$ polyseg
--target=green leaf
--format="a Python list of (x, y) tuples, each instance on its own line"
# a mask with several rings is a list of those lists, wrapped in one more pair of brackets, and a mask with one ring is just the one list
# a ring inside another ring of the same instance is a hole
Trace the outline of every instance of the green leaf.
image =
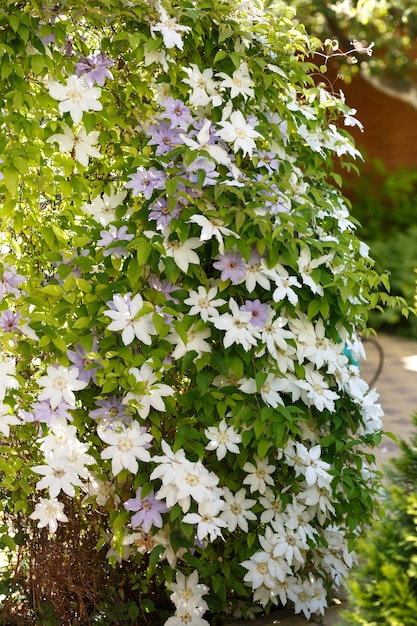
[(45, 62), (43, 56), (39, 54), (35, 54), (31, 56), (31, 66), (33, 71), (36, 76), (40, 74), (43, 70), (45, 67)]
[(160, 559), (165, 550), (165, 547), (161, 545), (157, 545), (152, 549), (149, 560), (150, 565), (157, 565), (160, 561)]
[(200, 397), (206, 395), (209, 386), (212, 380), (212, 376), (210, 372), (201, 372), (196, 375), (196, 382), (200, 393)]
[(130, 284), (133, 290), (136, 290), (137, 286), (138, 280), (141, 274), (141, 267), (137, 259), (132, 258), (129, 262), (127, 270), (127, 276)]
[(20, 22), (19, 18), (15, 15), (13, 14), (9, 14), (8, 17), (9, 22), (12, 29), (13, 29), (16, 33), (19, 27), (20, 23)]
[(28, 509), (28, 502), (25, 500), (19, 500), (14, 503), (14, 510), (17, 514), (20, 510), (21, 511), (24, 513), (26, 513)]
[(218, 64), (216, 63), (226, 58), (227, 56), (227, 55), (226, 51), (222, 50), (219, 50), (216, 54), (213, 60), (213, 65), (214, 65)]
[(91, 319), (87, 317), (80, 317), (72, 324), (72, 328), (78, 330), (86, 328), (91, 324)]
[(265, 423), (259, 419), (256, 419), (254, 423), (253, 429), (255, 436), (256, 439), (260, 439), (260, 437), (264, 434), (265, 428)]
[(255, 374), (256, 388), (258, 392), (262, 389), (262, 388), (267, 378), (268, 374), (265, 372), (258, 372)]
[(205, 578), (209, 578), (215, 574), (215, 572), (219, 570), (219, 564), (218, 560), (213, 562), (207, 563), (200, 572), (200, 576)]
[(56, 237), (61, 243), (66, 243), (69, 239), (70, 237), (71, 236), (56, 224), (52, 223), (52, 229)]
[(76, 280), (76, 284), (79, 289), (84, 293), (90, 293), (92, 289), (92, 285), (91, 284), (88, 280), (81, 278), (77, 278)]
[(327, 435), (320, 440), (320, 446), (323, 448), (325, 448), (335, 443), (335, 437), (332, 435)]
[(40, 233), (42, 238), (43, 238), (49, 249), (53, 250), (53, 246), (55, 242), (56, 241), (55, 236), (51, 228), (50, 227), (42, 226), (40, 229)]
[[(149, 598), (142, 598), (140, 604), (141, 610), (145, 613), (152, 613), (156, 611), (156, 608), (154, 602)], [(134, 618), (131, 617), (132, 621), (138, 617), (139, 613), (137, 613)]]
[(2, 545), (10, 549), (11, 551), (15, 551), (17, 546), (13, 538), (6, 534), (1, 536), (0, 541)]
[(167, 196), (172, 198), (176, 198), (176, 194), (178, 187), (178, 180), (175, 178), (167, 178), (165, 182), (165, 187)]
[(51, 339), (53, 343), (62, 353), (66, 353), (68, 347), (66, 343), (63, 338), (59, 337), (55, 337)]
[(40, 288), (40, 293), (58, 298), (62, 297), (63, 293), (63, 288), (59, 285), (47, 285), (45, 286)]
[(17, 196), (18, 184), (19, 178), (19, 174), (17, 170), (13, 168), (6, 167), (1, 170), (4, 176), (4, 183), (10, 195), (14, 198)]
[(311, 319), (315, 318), (318, 313), (321, 309), (322, 305), (322, 300), (320, 299), (314, 299), (316, 300), (311, 300), (308, 306), (307, 313), (309, 319)]
[(268, 440), (264, 439), (262, 439), (258, 441), (257, 448), (257, 454), (260, 459), (264, 458), (267, 454), (271, 446), (271, 444)]
[(152, 318), (156, 333), (160, 339), (164, 337), (168, 334), (170, 330), (170, 326), (166, 322), (163, 316), (158, 313), (154, 313), (152, 317)]
[(125, 511), (119, 512), (112, 521), (112, 527), (115, 532), (123, 528), (127, 522), (129, 518), (129, 514)]
[(253, 436), (251, 430), (244, 430), (241, 434), (243, 448), (247, 448), (252, 439)]
[(152, 249), (151, 244), (145, 239), (141, 239), (137, 246), (136, 251), (136, 255), (139, 265), (142, 266), (146, 263), (148, 259)]
[(38, 346), (40, 349), (45, 347), (49, 345), (51, 341), (51, 339), (49, 336), (45, 335), (41, 337), (38, 343)]
[(231, 25), (227, 23), (221, 23), (219, 26), (219, 32), (218, 43), (220, 44), (222, 43), (231, 37), (233, 33), (233, 30)]

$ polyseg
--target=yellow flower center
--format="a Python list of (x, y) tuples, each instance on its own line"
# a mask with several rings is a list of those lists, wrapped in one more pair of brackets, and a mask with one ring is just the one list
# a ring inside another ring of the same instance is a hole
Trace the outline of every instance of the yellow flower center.
[(122, 437), (124, 438), (121, 438), (117, 446), (120, 452), (125, 453), (129, 452), (132, 449), (133, 445), (131, 440), (127, 437)]
[(79, 103), (82, 99), (80, 92), (76, 90), (70, 90), (67, 95), (68, 95), (68, 99), (75, 103)]

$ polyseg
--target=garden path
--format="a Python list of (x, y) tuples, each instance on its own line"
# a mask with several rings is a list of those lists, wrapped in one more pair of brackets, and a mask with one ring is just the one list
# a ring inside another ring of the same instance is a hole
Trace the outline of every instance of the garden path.
[[(385, 413), (384, 422), (384, 429), (392, 433), (399, 439), (407, 440), (414, 431), (411, 416), (417, 409), (417, 341), (412, 341), (394, 336), (380, 334), (377, 340), (383, 354), (383, 363), (381, 372), (374, 386), (380, 395), (379, 401)], [(343, 601), (329, 607), (323, 617), (318, 618), (316, 622), (307, 620), (299, 615), (295, 615), (289, 611), (278, 611), (268, 616), (249, 622), (237, 622), (232, 626), (337, 626), (341, 609), (348, 609), (347, 603)], [(384, 465), (392, 458), (401, 454), (397, 443), (385, 435), (380, 445), (374, 452), (378, 468), (383, 472)], [(378, 367), (380, 355), (374, 343), (370, 341), (365, 343), (367, 358), (361, 366), (364, 380), (371, 381)]]

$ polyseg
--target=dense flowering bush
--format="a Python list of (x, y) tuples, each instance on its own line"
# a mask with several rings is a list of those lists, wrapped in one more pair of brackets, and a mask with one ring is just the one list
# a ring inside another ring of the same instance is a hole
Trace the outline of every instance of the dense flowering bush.
[(343, 126), (355, 123), (346, 102), (313, 82), (311, 56), (320, 43), (309, 39), (284, 2), (265, 13), (259, 2), (226, 0), (169, 1), (81, 0), (50, 4), (5, 1), (0, 12), (1, 32), (2, 166), (0, 321), (1, 476), (3, 519), (1, 544), (10, 549), (9, 592), (30, 588), (28, 613), (63, 624), (116, 622), (118, 602), (128, 613), (120, 622), (202, 626), (253, 614), (260, 607), (289, 605), (308, 616), (322, 612), (353, 563), (355, 542), (373, 516), (379, 484), (370, 449), (381, 440), (381, 412), (377, 399), (344, 351), (346, 343), (361, 348), (356, 332), (366, 327), (368, 310), (379, 303), (379, 279), (353, 224), (333, 170), (335, 157), (348, 162), (358, 154)]

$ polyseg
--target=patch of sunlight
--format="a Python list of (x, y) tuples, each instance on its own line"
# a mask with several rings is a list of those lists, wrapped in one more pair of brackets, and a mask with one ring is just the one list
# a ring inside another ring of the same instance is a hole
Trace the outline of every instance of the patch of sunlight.
[(404, 365), (404, 368), (408, 370), (417, 372), (417, 353), (416, 355), (406, 356), (402, 357), (402, 361)]

